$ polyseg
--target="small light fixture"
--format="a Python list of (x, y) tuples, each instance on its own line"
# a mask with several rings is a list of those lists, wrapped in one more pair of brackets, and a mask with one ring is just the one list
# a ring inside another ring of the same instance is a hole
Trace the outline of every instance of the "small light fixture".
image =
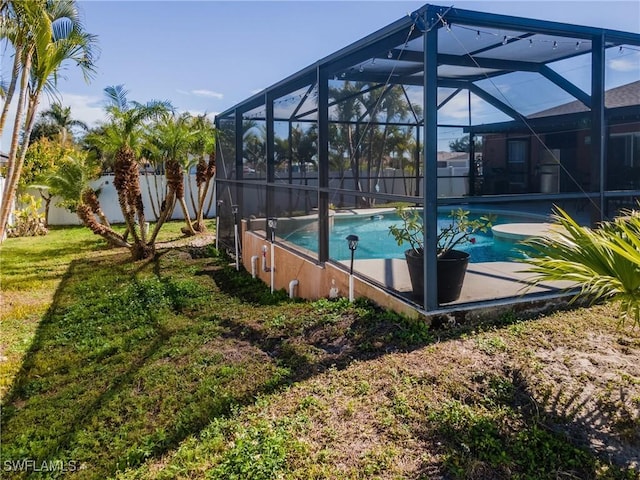
[(222, 199), (218, 199), (216, 203), (216, 241), (216, 248), (220, 248), (219, 238), (220, 226), (220, 219), (222, 208), (224, 202)]
[(502, 45), (506, 45), (508, 43), (508, 39), (506, 35), (503, 37), (502, 44)]
[(531, 39), (529, 39), (529, 47), (532, 48), (533, 46), (533, 40)]
[(349, 281), (349, 298), (350, 302), (354, 302), (354, 295), (353, 274), (354, 258), (355, 252), (357, 248), (359, 240), (358, 236), (351, 234), (346, 237), (348, 243), (348, 247), (351, 252), (350, 272)]
[(477, 30), (476, 35), (476, 40), (480, 40), (481, 34), (480, 30)]
[(580, 49), (581, 43), (582, 42), (578, 41), (576, 43), (575, 49), (578, 50)]
[(236, 266), (236, 270), (239, 271), (240, 269), (239, 264), (240, 266), (240, 244), (238, 224), (238, 211), (239, 209), (237, 204), (232, 204), (231, 208), (234, 219), (234, 238), (235, 250)]
[(360, 65), (358, 70), (361, 74), (364, 70), (364, 66), (362, 65)]
[(350, 274), (353, 274), (353, 267), (355, 250), (357, 249), (359, 238), (358, 236), (352, 234), (348, 236), (347, 235), (346, 239), (348, 243), (348, 247), (351, 252), (351, 257)]
[(553, 50), (556, 50), (558, 48), (558, 44), (557, 41), (554, 41), (553, 44)]
[(267, 221), (267, 223), (270, 233), (270, 238), (272, 243), (275, 242), (275, 234), (277, 226), (278, 219), (275, 217), (269, 217)]
[(391, 59), (393, 56), (393, 54), (391, 50), (389, 50), (387, 56), (388, 59)]

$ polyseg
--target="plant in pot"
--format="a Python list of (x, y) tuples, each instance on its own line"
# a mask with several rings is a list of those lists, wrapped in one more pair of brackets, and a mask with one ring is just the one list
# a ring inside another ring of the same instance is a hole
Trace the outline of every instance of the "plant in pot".
[[(469, 253), (453, 248), (468, 243), (475, 243), (476, 239), (473, 235), (479, 232), (487, 232), (495, 220), (495, 216), (484, 216), (477, 218), (469, 218), (470, 212), (460, 208), (450, 212), (451, 223), (439, 230), (437, 238), (437, 279), (438, 303), (449, 303), (459, 298), (469, 259)], [(398, 245), (409, 244), (411, 248), (405, 251), (414, 296), (419, 299), (423, 298), (424, 286), (424, 228), (421, 210), (413, 208), (399, 207), (395, 210), (402, 222), (389, 227), (389, 232), (395, 239)]]

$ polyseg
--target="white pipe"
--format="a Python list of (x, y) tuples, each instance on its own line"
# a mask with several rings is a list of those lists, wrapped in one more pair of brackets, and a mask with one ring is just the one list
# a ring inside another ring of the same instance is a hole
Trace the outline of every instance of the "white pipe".
[(270, 274), (271, 280), (270, 278), (271, 288), (271, 292), (273, 295), (274, 290), (275, 270), (275, 264), (274, 260), (275, 256), (275, 251), (274, 244), (272, 241), (271, 246), (271, 265), (270, 269), (271, 275)]
[(251, 258), (251, 269), (252, 277), (255, 278), (256, 278), (257, 274), (257, 261), (259, 256), (257, 255), (253, 255)]
[(235, 252), (236, 262), (236, 270), (239, 271), (239, 245), (238, 230), (238, 226), (236, 223), (234, 226)]
[(295, 296), (295, 287), (298, 286), (299, 282), (297, 279), (294, 279), (289, 282), (289, 296), (292, 300)]

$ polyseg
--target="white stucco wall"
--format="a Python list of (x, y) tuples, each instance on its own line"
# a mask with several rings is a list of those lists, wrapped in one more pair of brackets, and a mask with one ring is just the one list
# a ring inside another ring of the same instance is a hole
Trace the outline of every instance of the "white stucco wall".
[[(124, 221), (117, 198), (117, 193), (113, 184), (113, 175), (106, 175), (91, 183), (93, 187), (100, 190), (99, 198), (102, 209), (111, 223), (120, 223)], [(150, 196), (156, 198), (155, 180), (161, 192), (160, 197), (162, 197), (166, 181), (164, 175), (140, 175), (140, 181), (146, 218), (150, 221), (155, 221)], [(59, 199), (54, 197), (51, 204), (49, 215), (49, 225), (73, 225), (81, 223), (77, 216), (65, 209), (55, 206)], [(194, 219), (194, 213), (189, 196), (190, 191), (194, 191), (194, 199), (197, 198), (197, 189), (195, 175), (190, 175), (185, 187), (185, 197), (191, 218)], [(172, 219), (183, 219), (181, 207), (177, 203)], [(207, 206), (214, 193), (214, 182), (212, 181), (207, 197)], [(206, 218), (215, 217), (215, 202), (214, 200)], [(36, 189), (32, 194), (39, 195)]]

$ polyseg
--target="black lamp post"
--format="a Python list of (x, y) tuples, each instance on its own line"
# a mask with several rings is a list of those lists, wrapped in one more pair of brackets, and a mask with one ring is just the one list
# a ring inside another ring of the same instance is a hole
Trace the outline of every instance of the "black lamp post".
[(239, 209), (237, 204), (232, 204), (231, 208), (234, 219), (234, 236), (235, 248), (236, 266), (236, 270), (239, 271), (239, 249), (240, 251), (239, 244), (238, 219), (238, 213)]
[(352, 303), (354, 300), (353, 269), (355, 250), (357, 249), (359, 238), (358, 236), (352, 234), (346, 237), (346, 239), (348, 242), (348, 247), (351, 252), (350, 272), (349, 281), (349, 299)]
[(234, 224), (238, 225), (237, 224), (237, 217), (239, 210), (239, 206), (236, 204), (232, 204), (231, 207), (232, 213), (234, 217)]
[(270, 275), (270, 279), (271, 293), (273, 294), (274, 290), (275, 274), (275, 250), (274, 246), (275, 240), (275, 234), (277, 226), (277, 217), (269, 217), (267, 220), (267, 225), (269, 229), (270, 238), (271, 244), (271, 252)]
[(269, 228), (270, 236), (270, 240), (273, 244), (275, 241), (275, 233), (277, 226), (278, 219), (275, 217), (269, 217), (267, 221), (267, 224)]
[(225, 202), (222, 200), (217, 200), (216, 205), (217, 205), (216, 212), (216, 249), (220, 249), (219, 239), (220, 223), (220, 217), (223, 203)]

